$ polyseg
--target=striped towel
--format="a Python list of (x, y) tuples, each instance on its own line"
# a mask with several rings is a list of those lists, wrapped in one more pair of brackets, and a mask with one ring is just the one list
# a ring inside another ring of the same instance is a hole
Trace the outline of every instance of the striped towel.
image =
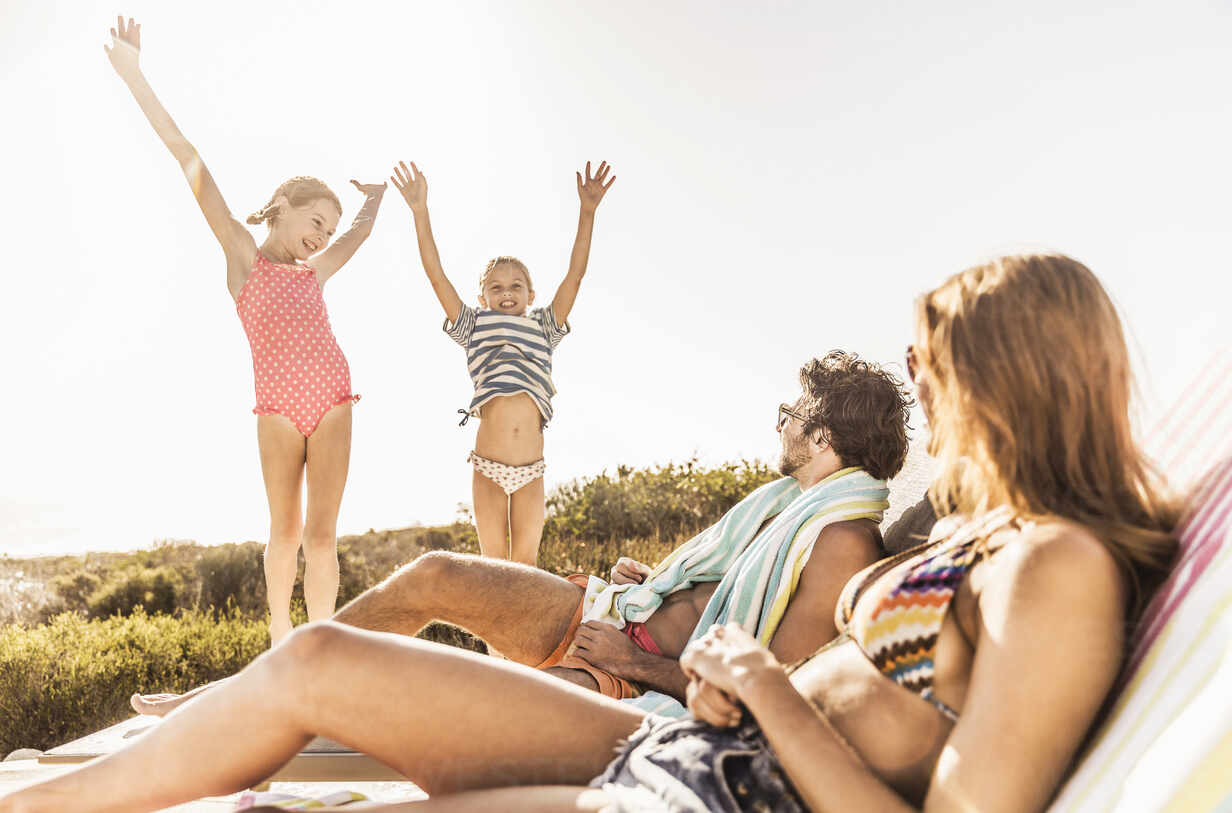
[[(622, 628), (626, 621), (645, 621), (661, 604), (664, 596), (699, 583), (720, 581), (689, 640), (700, 638), (712, 624), (738, 623), (765, 645), (771, 640), (798, 585), (800, 574), (822, 529), (832, 522), (866, 518), (879, 522), (887, 505), (887, 484), (854, 467), (840, 470), (803, 492), (789, 476), (760, 487), (726, 513), (720, 521), (675, 550), (640, 585), (609, 585), (600, 592), (584, 613), (584, 620), (600, 620)], [(665, 695), (652, 692), (627, 702), (661, 714), (683, 713), (683, 707)], [(757, 530), (772, 515), (775, 519), (758, 535)], [(665, 699), (675, 708), (662, 708)]]
[(274, 792), (262, 792), (246, 791), (239, 798), (234, 809), (238, 811), (267, 806), (288, 810), (309, 810), (331, 808), (355, 803), (355, 809), (377, 806), (376, 803), (368, 801), (367, 796), (353, 791), (343, 790), (334, 792), (318, 797), (306, 797)]

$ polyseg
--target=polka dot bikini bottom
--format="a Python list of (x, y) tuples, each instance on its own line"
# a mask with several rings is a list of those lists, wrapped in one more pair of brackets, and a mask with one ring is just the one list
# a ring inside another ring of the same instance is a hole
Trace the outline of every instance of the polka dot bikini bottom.
[(502, 488), (506, 494), (510, 495), (529, 483), (543, 476), (545, 471), (545, 463), (543, 459), (527, 464), (518, 466), (510, 465), (487, 459), (472, 452), (468, 455), (467, 462), (472, 463), (477, 471)]

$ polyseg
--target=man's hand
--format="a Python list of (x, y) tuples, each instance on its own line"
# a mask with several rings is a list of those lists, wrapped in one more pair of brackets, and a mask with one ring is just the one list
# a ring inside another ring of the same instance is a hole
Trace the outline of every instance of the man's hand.
[(413, 213), (426, 210), (427, 186), (426, 178), (412, 161), (408, 169), (406, 162), (399, 162), (399, 165), (395, 166), (391, 179)]
[(615, 181), (614, 175), (609, 179), (605, 179), (611, 168), (603, 161), (592, 178), (590, 161), (585, 165), (585, 179), (580, 172), (576, 173), (577, 187), (582, 210), (593, 214), (608, 189)]
[(651, 567), (627, 557), (620, 557), (611, 570), (611, 584), (641, 584), (654, 571)]
[(594, 666), (609, 672), (619, 677), (628, 677), (636, 658), (644, 653), (628, 636), (610, 624), (590, 620), (580, 625), (575, 636), (573, 644), (573, 653)]
[(140, 30), (140, 25), (135, 23), (133, 19), (129, 18), (126, 26), (124, 19), (121, 15), (117, 20), (117, 27), (110, 29), (113, 44), (110, 48), (104, 45), (104, 49), (114, 68), (121, 77), (127, 77), (139, 72)]

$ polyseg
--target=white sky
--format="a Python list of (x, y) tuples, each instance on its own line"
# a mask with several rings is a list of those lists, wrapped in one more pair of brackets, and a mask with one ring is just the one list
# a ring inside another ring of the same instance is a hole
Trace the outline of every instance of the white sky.
[[(599, 209), (589, 271), (554, 362), (557, 418), (547, 432), (548, 486), (623, 464), (641, 466), (699, 456), (706, 462), (775, 455), (774, 406), (795, 395), (795, 371), (806, 358), (839, 346), (887, 363), (902, 358), (914, 296), (989, 254), (1037, 246), (1067, 251), (1095, 269), (1122, 308), (1137, 349), (1146, 423), (1175, 398), (1227, 336), (1232, 120), (1232, 1), (1138, 3), (965, 3), (359, 2), (23, 2), (0, 3), (0, 101), (8, 278), (0, 302), (4, 437), (0, 470), (0, 552), (20, 554), (144, 546), (161, 537), (215, 542), (265, 538), (268, 518), (256, 451), (251, 356), (225, 285), (223, 259), (181, 175), (102, 54), (117, 10), (143, 23), (143, 70), (212, 172), (237, 216), (258, 208), (287, 176), (317, 174), (342, 196), (347, 224), (361, 201), (347, 179), (381, 180), (397, 158), (414, 159), (428, 175), (435, 230), (447, 272), (469, 302), (486, 258), (508, 252), (526, 260), (545, 303), (565, 271), (577, 217), (573, 173), (586, 159), (611, 161), (619, 179)], [(455, 412), (471, 395), (462, 351), (440, 332), (442, 313), (421, 272), (408, 210), (391, 187), (372, 237), (325, 292), (334, 331), (349, 361), (357, 393), (351, 470), (338, 532), (447, 522), (471, 493), (466, 457), (476, 423), (457, 429)]]

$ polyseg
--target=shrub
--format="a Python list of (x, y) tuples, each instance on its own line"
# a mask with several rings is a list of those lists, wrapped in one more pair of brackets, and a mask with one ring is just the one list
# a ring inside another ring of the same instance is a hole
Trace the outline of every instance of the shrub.
[(264, 621), (248, 620), (234, 614), (215, 621), (203, 613), (186, 613), (179, 617), (150, 616), (138, 608), (129, 615), (91, 621), (71, 612), (59, 615), (48, 624), (30, 628), (12, 625), (0, 629), (0, 754), (23, 747), (45, 750), (131, 716), (128, 699), (132, 692), (154, 690), (182, 691), (236, 672), (269, 646), (268, 633)]
[(115, 615), (130, 615), (140, 606), (150, 613), (172, 613), (177, 609), (182, 588), (182, 580), (177, 572), (168, 566), (154, 569), (147, 568), (127, 574), (119, 580), (106, 585), (91, 595), (87, 601), (88, 616), (92, 618), (103, 618)]
[(252, 615), (264, 615), (267, 605), (267, 598), (262, 559), (262, 545), (250, 542), (241, 544), (231, 543), (206, 548), (202, 550), (194, 565), (194, 569), (199, 585), (197, 590), (195, 607), (201, 609), (234, 607)]
[(620, 539), (674, 539), (692, 534), (714, 522), (744, 495), (780, 476), (763, 463), (746, 461), (726, 463), (714, 469), (701, 468), (695, 459), (682, 464), (671, 463), (653, 468), (636, 470), (623, 466), (618, 467), (614, 477), (605, 471), (595, 477), (576, 480), (559, 487), (547, 499), (548, 514), (544, 534), (544, 540), (586, 540), (591, 543), (605, 543)]

